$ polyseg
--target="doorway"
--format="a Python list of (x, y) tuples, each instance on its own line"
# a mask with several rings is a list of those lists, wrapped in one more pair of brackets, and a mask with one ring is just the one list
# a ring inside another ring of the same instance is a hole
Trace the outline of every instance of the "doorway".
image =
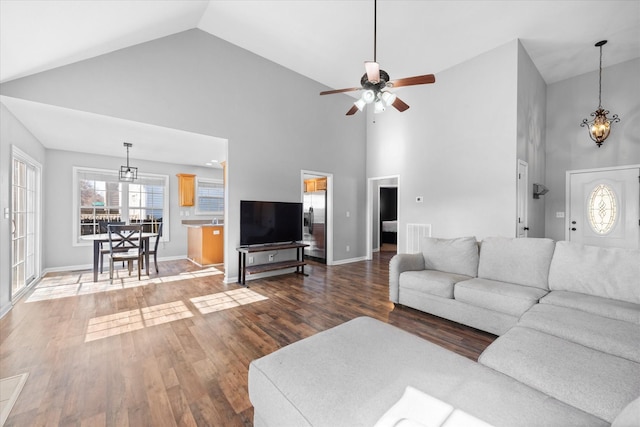
[(327, 173), (301, 170), (303, 211), (303, 243), (309, 245), (304, 250), (304, 258), (329, 265), (333, 262), (332, 254), (333, 234), (332, 222), (333, 214), (333, 200), (332, 196), (333, 180), (333, 174)]
[(567, 171), (567, 240), (588, 245), (634, 249), (640, 249), (640, 165), (622, 167), (571, 171)]
[[(374, 227), (378, 232), (379, 252), (392, 252), (397, 253), (397, 231), (398, 226), (397, 215), (397, 186), (380, 185), (379, 189), (378, 200), (378, 219), (377, 223), (381, 227)], [(374, 248), (375, 251), (375, 243)]]
[(12, 283), (11, 290), (11, 299), (14, 303), (40, 276), (40, 258), (39, 254), (40, 242), (40, 189), (41, 165), (17, 147), (13, 147), (12, 153), (11, 210), (12, 217), (11, 228), (11, 279)]
[(527, 224), (528, 222), (528, 163), (522, 160), (518, 160), (517, 173), (517, 217), (517, 225), (516, 236), (519, 238), (524, 238), (528, 237), (528, 232), (529, 228)]
[[(395, 239), (395, 245), (387, 243), (390, 250), (397, 252), (398, 245), (402, 239), (402, 234), (399, 233), (400, 227), (400, 207), (399, 190), (400, 192), (399, 176), (395, 175), (391, 176), (369, 178), (367, 188), (367, 253), (366, 260), (372, 260), (374, 251), (380, 251), (383, 247), (386, 249), (384, 240), (390, 242)], [(387, 200), (381, 202), (381, 198), (385, 198), (384, 193), (395, 195), (395, 200), (389, 199), (389, 206), (381, 206), (387, 202)]]

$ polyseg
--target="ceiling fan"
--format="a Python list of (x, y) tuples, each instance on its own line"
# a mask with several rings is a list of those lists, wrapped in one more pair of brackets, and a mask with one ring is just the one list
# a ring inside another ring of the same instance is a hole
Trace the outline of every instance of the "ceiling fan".
[(361, 87), (357, 87), (331, 90), (320, 92), (320, 95), (325, 95), (362, 90), (364, 91), (362, 95), (347, 112), (346, 115), (352, 115), (363, 109), (366, 104), (374, 103), (374, 112), (377, 113), (383, 112), (388, 106), (392, 106), (402, 113), (410, 107), (393, 93), (388, 90), (388, 88), (426, 84), (430, 84), (435, 82), (435, 76), (430, 74), (391, 80), (388, 73), (380, 68), (376, 58), (377, 38), (377, 0), (374, 0), (374, 61), (365, 61), (365, 72), (360, 81)]

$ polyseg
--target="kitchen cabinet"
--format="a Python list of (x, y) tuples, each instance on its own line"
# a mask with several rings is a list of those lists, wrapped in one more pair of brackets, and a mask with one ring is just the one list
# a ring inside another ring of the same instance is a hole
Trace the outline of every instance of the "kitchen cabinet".
[(177, 174), (178, 180), (178, 184), (179, 206), (194, 206), (195, 202), (195, 174)]
[(188, 226), (188, 243), (187, 256), (191, 261), (200, 266), (215, 264), (220, 264), (224, 262), (224, 226), (220, 225), (203, 225), (201, 226)]
[(327, 177), (322, 177), (324, 178), (320, 178), (308, 179), (304, 180), (304, 192), (313, 192), (325, 190), (327, 189)]

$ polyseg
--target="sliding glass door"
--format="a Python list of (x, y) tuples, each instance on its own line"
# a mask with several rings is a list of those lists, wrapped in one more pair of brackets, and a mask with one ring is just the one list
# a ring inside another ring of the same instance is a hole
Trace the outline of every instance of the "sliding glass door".
[(39, 275), (38, 241), (39, 193), (40, 165), (18, 149), (14, 147), (13, 151), (12, 174), (12, 247), (11, 251), (12, 267), (12, 279), (11, 298), (15, 301), (27, 287), (35, 281)]

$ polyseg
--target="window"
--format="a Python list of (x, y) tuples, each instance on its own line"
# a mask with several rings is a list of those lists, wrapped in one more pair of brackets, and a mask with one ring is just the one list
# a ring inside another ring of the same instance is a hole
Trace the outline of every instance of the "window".
[[(133, 224), (142, 224), (144, 231), (156, 231), (159, 222), (168, 222), (168, 186), (169, 178), (165, 175), (139, 174), (136, 181), (129, 183), (119, 181), (117, 171), (74, 167), (74, 183), (75, 195), (74, 199), (75, 225), (73, 234), (74, 244), (81, 243), (81, 236), (106, 233), (108, 223), (115, 222), (121, 222)], [(168, 240), (168, 226), (163, 228), (163, 240)]]
[(597, 233), (601, 235), (609, 233), (613, 228), (617, 219), (617, 207), (616, 196), (613, 189), (609, 186), (605, 184), (598, 184), (591, 193), (588, 200), (588, 216), (591, 227)]
[(206, 179), (198, 178), (196, 182), (196, 214), (211, 214), (222, 215), (224, 211), (224, 185), (222, 180)]

